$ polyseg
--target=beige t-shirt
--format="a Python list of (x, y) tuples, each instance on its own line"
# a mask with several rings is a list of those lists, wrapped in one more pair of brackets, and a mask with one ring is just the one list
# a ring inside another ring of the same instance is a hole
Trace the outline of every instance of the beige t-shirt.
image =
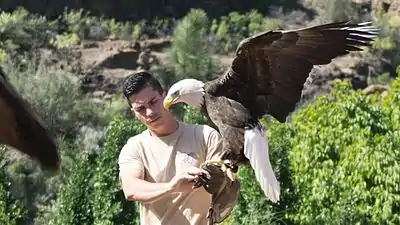
[[(176, 173), (183, 170), (188, 167), (192, 166), (199, 167), (202, 162), (213, 158), (219, 154), (222, 146), (221, 137), (217, 131), (206, 125), (202, 125), (188, 124), (180, 122), (177, 131), (170, 135), (162, 137), (151, 136), (148, 130), (130, 138), (122, 149), (119, 156), (119, 167), (120, 171), (127, 171), (142, 170), (144, 173), (144, 179), (149, 182), (168, 182), (174, 177)], [(179, 193), (175, 193), (167, 194), (150, 203), (140, 203), (140, 220), (142, 225), (203, 225), (207, 224), (207, 215), (211, 200), (211, 195), (201, 187), (185, 194)]]

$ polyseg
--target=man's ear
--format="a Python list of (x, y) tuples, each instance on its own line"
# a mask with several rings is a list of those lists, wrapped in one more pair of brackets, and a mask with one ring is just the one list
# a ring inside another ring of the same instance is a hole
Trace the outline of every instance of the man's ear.
[(167, 94), (166, 90), (165, 92), (164, 90), (161, 95), (164, 99), (165, 98)]

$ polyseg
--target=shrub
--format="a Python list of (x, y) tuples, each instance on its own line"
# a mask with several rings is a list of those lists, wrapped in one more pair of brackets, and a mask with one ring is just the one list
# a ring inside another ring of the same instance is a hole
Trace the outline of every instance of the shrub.
[(272, 30), (282, 27), (279, 20), (270, 18), (264, 18), (263, 15), (256, 10), (251, 11), (243, 14), (236, 12), (230, 12), (227, 16), (222, 16), (219, 20), (213, 19), (211, 27), (211, 33), (215, 35), (216, 41), (216, 45), (215, 47), (218, 53), (231, 53), (235, 51), (238, 45), (243, 39), (256, 34), (263, 31)]
[(361, 16), (361, 5), (351, 1), (341, 0), (305, 0), (305, 5), (310, 6), (317, 12), (319, 17), (316, 19), (326, 22), (334, 22), (350, 20), (358, 20)]
[[(383, 100), (382, 105), (388, 118), (390, 118), (392, 126), (393, 126), (393, 130), (400, 130), (400, 106), (399, 108), (400, 102), (400, 78), (396, 78), (391, 84), (390, 90), (387, 95)], [(400, 65), (399, 67), (398, 65), (397, 70), (398, 77), (400, 77)]]
[(5, 159), (5, 154), (7, 150), (6, 146), (0, 145), (0, 224), (17, 225), (26, 215), (26, 210), (21, 203), (12, 196), (11, 191), (11, 180), (7, 173), (5, 169), (8, 162)]
[(92, 203), (94, 220), (93, 224), (111, 225), (112, 224), (131, 224), (138, 219), (138, 213), (135, 202), (127, 201), (125, 199), (119, 184), (118, 159), (119, 153), (122, 148), (130, 137), (139, 133), (145, 129), (144, 125), (138, 121), (133, 119), (128, 119), (121, 116), (116, 116), (109, 124), (103, 151), (98, 157), (94, 171), (94, 176), (93, 181), (94, 189)]
[(177, 80), (189, 77), (204, 80), (210, 79), (215, 72), (217, 68), (211, 54), (213, 53), (209, 40), (208, 42), (208, 30), (207, 28), (209, 24), (208, 17), (204, 11), (197, 9), (192, 9), (182, 20), (178, 22), (174, 30), (171, 42), (171, 46), (166, 53), (166, 63), (174, 72)]
[(31, 14), (26, 10), (22, 8), (18, 8), (11, 13), (3, 12), (0, 13), (0, 36), (2, 37), (0, 41), (0, 49), (3, 49), (8, 54), (14, 57), (19, 53), (29, 53), (32, 49), (36, 49), (42, 47), (48, 47), (50, 39), (55, 35), (57, 29), (56, 22), (47, 20), (47, 17)]
[(230, 217), (230, 224), (261, 224), (291, 224), (289, 219), (285, 218), (287, 210), (289, 210), (293, 201), (292, 190), (291, 172), (289, 170), (289, 161), (287, 157), (288, 153), (290, 150), (290, 139), (292, 134), (289, 128), (286, 124), (281, 124), (272, 119), (262, 121), (264, 129), (265, 127), (267, 139), (269, 143), (269, 149), (270, 161), (281, 187), (281, 201), (277, 204), (271, 203), (266, 197), (255, 177), (254, 170), (250, 167), (243, 167), (239, 169), (239, 178), (241, 186), (238, 202)]
[[(377, 98), (368, 98), (359, 91), (353, 91), (348, 83), (336, 83), (334, 91), (330, 95), (321, 97), (311, 104), (295, 113), (293, 117), (292, 128), (295, 134), (291, 142), (292, 149), (289, 154), (290, 166), (293, 173), (293, 181), (295, 188), (295, 193), (299, 198), (294, 207), (294, 212), (289, 214), (295, 223), (308, 224), (395, 224), (399, 222), (400, 217), (398, 213), (400, 196), (398, 190), (400, 166), (397, 162), (400, 156), (400, 138), (399, 133), (386, 110), (381, 107)], [(389, 110), (393, 115), (394, 110)], [(390, 90), (395, 92), (399, 90)]]
[(36, 65), (36, 58), (30, 59), (23, 65), (12, 63), (7, 61), (2, 64), (5, 72), (8, 76), (10, 81), (39, 115), (50, 130), (58, 135), (66, 135), (70, 137), (74, 137), (84, 122), (88, 125), (105, 125), (107, 116), (104, 111), (115, 112), (105, 104), (95, 104), (91, 102), (89, 98), (82, 93), (80, 89), (80, 85), (77, 79), (75, 79), (74, 75), (66, 71), (56, 69), (45, 65), (45, 58), (39, 58), (39, 65)]
[(89, 225), (93, 224), (93, 219), (92, 206), (89, 199), (93, 198), (93, 184), (91, 180), (94, 172), (93, 167), (95, 162), (96, 154), (86, 152), (82, 152), (76, 160), (71, 169), (74, 172), (67, 178), (67, 182), (61, 186), (59, 193), (60, 193), (50, 214), (45, 215), (51, 220), (47, 222), (50, 225), (79, 224), (84, 224)]

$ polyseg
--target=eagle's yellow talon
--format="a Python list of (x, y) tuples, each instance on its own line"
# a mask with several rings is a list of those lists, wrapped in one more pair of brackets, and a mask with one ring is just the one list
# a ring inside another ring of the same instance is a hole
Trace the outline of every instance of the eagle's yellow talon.
[(228, 177), (229, 177), (231, 181), (234, 181), (236, 178), (236, 173), (232, 172), (229, 168), (226, 173)]
[(220, 166), (222, 171), (226, 174), (231, 181), (234, 181), (237, 177), (236, 173), (232, 172), (230, 168), (228, 168), (223, 160), (208, 160), (210, 161), (205, 161), (205, 162), (201, 164), (201, 167), (205, 166), (210, 165)]
[(220, 166), (222, 166), (220, 167), (225, 166), (224, 161), (220, 160), (208, 160), (210, 161), (205, 161), (204, 164), (203, 162), (201, 166), (208, 165), (213, 165)]
[(221, 170), (224, 172), (226, 172), (228, 169), (226, 165), (224, 164), (221, 165)]

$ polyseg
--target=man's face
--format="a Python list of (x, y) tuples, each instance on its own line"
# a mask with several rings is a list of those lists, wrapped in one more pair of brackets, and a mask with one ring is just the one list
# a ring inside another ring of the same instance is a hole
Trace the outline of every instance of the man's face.
[(163, 106), (163, 98), (165, 97), (165, 93), (161, 94), (157, 91), (153, 89), (154, 88), (150, 86), (143, 89), (138, 93), (130, 97), (131, 106), (131, 110), (137, 118), (149, 128), (153, 130), (158, 130), (164, 124), (164, 120), (165, 116), (168, 112)]

